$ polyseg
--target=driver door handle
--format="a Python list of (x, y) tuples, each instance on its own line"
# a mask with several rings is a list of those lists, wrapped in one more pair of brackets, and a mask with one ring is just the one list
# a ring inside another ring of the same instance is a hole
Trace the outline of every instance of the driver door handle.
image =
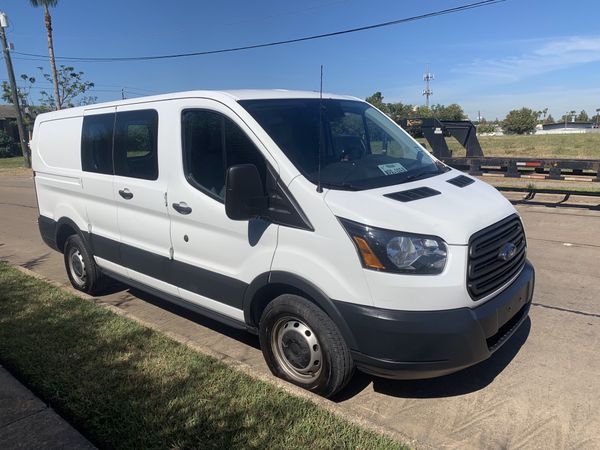
[(133, 194), (128, 188), (125, 188), (118, 191), (121, 197), (127, 200), (128, 200), (132, 199), (134, 195)]
[(177, 212), (181, 214), (186, 215), (190, 214), (192, 212), (192, 208), (187, 205), (188, 204), (184, 202), (181, 202), (177, 203), (173, 203), (172, 206)]

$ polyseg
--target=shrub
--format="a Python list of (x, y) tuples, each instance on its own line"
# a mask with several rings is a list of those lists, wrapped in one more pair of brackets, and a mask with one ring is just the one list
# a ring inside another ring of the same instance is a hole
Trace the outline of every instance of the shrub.
[(0, 158), (5, 158), (17, 156), (21, 154), (19, 146), (17, 142), (9, 135), (5, 131), (0, 129)]

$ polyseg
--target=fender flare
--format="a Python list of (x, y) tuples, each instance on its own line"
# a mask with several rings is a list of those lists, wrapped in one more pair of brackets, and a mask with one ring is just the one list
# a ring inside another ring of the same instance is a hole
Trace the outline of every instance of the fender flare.
[[(56, 232), (54, 237), (58, 248), (58, 237), (61, 229), (64, 225), (68, 226), (74, 230), (82, 239), (88, 248), (91, 248), (91, 241), (89, 238), (89, 233), (80, 229), (80, 227), (71, 219), (67, 217), (60, 217), (56, 223)], [(57, 249), (61, 252), (62, 252), (62, 249)]]
[(281, 286), (284, 294), (287, 288), (291, 288), (289, 293), (295, 293), (305, 296), (307, 300), (311, 301), (321, 308), (337, 326), (347, 344), (350, 349), (357, 349), (356, 341), (353, 333), (331, 298), (330, 298), (319, 288), (311, 282), (299, 276), (289, 272), (281, 271), (271, 271), (260, 275), (255, 278), (247, 288), (244, 295), (243, 303), (244, 319), (249, 328), (256, 330), (258, 324), (253, 315), (253, 310), (254, 302), (262, 300), (258, 294), (260, 291), (271, 286)]

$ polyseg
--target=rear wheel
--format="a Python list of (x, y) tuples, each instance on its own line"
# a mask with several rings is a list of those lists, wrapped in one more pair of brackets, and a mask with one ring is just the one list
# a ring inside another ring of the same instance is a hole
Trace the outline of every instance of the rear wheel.
[(64, 248), (64, 261), (68, 277), (71, 283), (74, 288), (92, 295), (98, 294), (102, 287), (102, 283), (104, 278), (97, 266), (90, 252), (82, 239), (79, 235), (73, 235), (67, 238)]
[(286, 294), (277, 298), (267, 305), (260, 320), (260, 337), (261, 347), (266, 361), (273, 374), (306, 389), (326, 397), (330, 397), (343, 388), (351, 378), (354, 370), (354, 365), (349, 351), (338, 329), (331, 319), (319, 308), (311, 302), (299, 296)]

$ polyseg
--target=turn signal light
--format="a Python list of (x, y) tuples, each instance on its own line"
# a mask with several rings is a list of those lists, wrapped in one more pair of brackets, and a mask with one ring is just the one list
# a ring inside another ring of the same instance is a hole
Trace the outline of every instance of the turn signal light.
[(380, 261), (375, 254), (371, 249), (366, 241), (362, 237), (353, 236), (353, 238), (356, 243), (365, 265), (366, 266), (373, 269), (384, 269), (385, 267)]

